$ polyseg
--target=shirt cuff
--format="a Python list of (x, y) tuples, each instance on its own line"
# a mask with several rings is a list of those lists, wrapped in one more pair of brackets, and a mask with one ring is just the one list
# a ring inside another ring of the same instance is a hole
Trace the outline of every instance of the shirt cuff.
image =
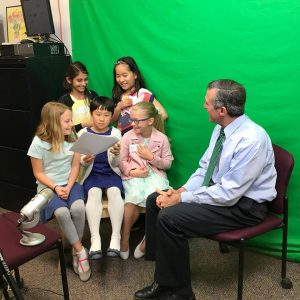
[(195, 199), (195, 198), (193, 194), (193, 192), (186, 191), (188, 192), (182, 192), (181, 195), (181, 202), (189, 203), (190, 202), (196, 202), (194, 201)]

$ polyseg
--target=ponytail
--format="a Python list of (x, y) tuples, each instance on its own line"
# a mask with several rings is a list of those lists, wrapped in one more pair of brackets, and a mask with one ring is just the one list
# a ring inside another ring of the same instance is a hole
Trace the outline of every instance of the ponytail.
[(156, 115), (154, 117), (154, 121), (153, 126), (158, 130), (163, 133), (165, 133), (164, 128), (164, 122), (160, 113), (157, 107), (155, 107), (156, 113)]

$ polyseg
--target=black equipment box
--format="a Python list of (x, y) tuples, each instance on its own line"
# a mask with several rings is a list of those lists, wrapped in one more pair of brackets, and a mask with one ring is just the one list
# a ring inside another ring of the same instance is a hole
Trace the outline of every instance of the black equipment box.
[(1, 56), (13, 56), (15, 55), (27, 57), (34, 57), (57, 56), (63, 56), (65, 55), (64, 46), (62, 43), (26, 43), (22, 44), (2, 44), (0, 50), (1, 48)]

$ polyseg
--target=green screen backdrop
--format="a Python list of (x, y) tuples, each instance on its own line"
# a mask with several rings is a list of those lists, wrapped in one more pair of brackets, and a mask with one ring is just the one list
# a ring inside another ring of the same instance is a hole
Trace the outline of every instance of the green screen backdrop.
[[(267, 130), (273, 142), (293, 153), (296, 163), (289, 189), (289, 223), (288, 258), (300, 262), (300, 206), (299, 197), (300, 167), (298, 163), (300, 144), (299, 122), (300, 104), (300, 20), (299, 16), (300, 4), (299, 0), (235, 0), (229, 1), (217, 0), (212, 2), (193, 0), (144, 0), (140, 1), (120, 0), (111, 1), (107, 0), (70, 0), (73, 59), (81, 61), (87, 65), (90, 76), (89, 87), (102, 95), (111, 96), (114, 64), (119, 57), (130, 55), (135, 58), (145, 79), (148, 89), (152, 91), (167, 110), (169, 117), (166, 126), (167, 133), (171, 140), (172, 149), (175, 159), (171, 169), (168, 174), (172, 186), (178, 187), (183, 184), (197, 167), (199, 159), (208, 145), (209, 139), (214, 125), (209, 123), (207, 114), (203, 107), (204, 98), (207, 83), (213, 79), (230, 78), (244, 84), (247, 90), (246, 114)], [(281, 231), (275, 231), (251, 242), (251, 247), (276, 256), (280, 256)]]

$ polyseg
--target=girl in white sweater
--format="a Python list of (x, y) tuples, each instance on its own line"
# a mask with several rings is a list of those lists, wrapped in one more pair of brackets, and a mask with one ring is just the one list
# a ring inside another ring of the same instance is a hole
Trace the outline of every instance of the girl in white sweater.
[[(120, 147), (119, 142), (111, 148), (103, 152), (96, 155), (83, 155), (80, 162), (86, 167), (86, 170), (82, 182), (85, 190), (88, 196), (86, 207), (86, 214), (91, 234), (91, 245), (89, 253), (91, 259), (100, 259), (102, 255), (100, 232), (100, 225), (102, 210), (102, 196), (104, 191), (106, 191), (108, 202), (108, 210), (112, 226), (112, 233), (109, 247), (107, 250), (107, 256), (119, 256), (120, 246), (120, 232), (123, 218), (124, 204), (121, 194), (123, 191), (122, 181), (120, 177), (120, 172), (118, 167)], [(80, 136), (83, 132), (88, 132), (99, 135), (111, 135), (115, 136), (119, 139), (122, 133), (117, 129), (113, 127), (109, 127), (114, 110), (114, 104), (112, 100), (106, 97), (95, 97), (90, 104), (90, 109), (92, 120), (92, 127), (82, 129), (79, 133)]]

